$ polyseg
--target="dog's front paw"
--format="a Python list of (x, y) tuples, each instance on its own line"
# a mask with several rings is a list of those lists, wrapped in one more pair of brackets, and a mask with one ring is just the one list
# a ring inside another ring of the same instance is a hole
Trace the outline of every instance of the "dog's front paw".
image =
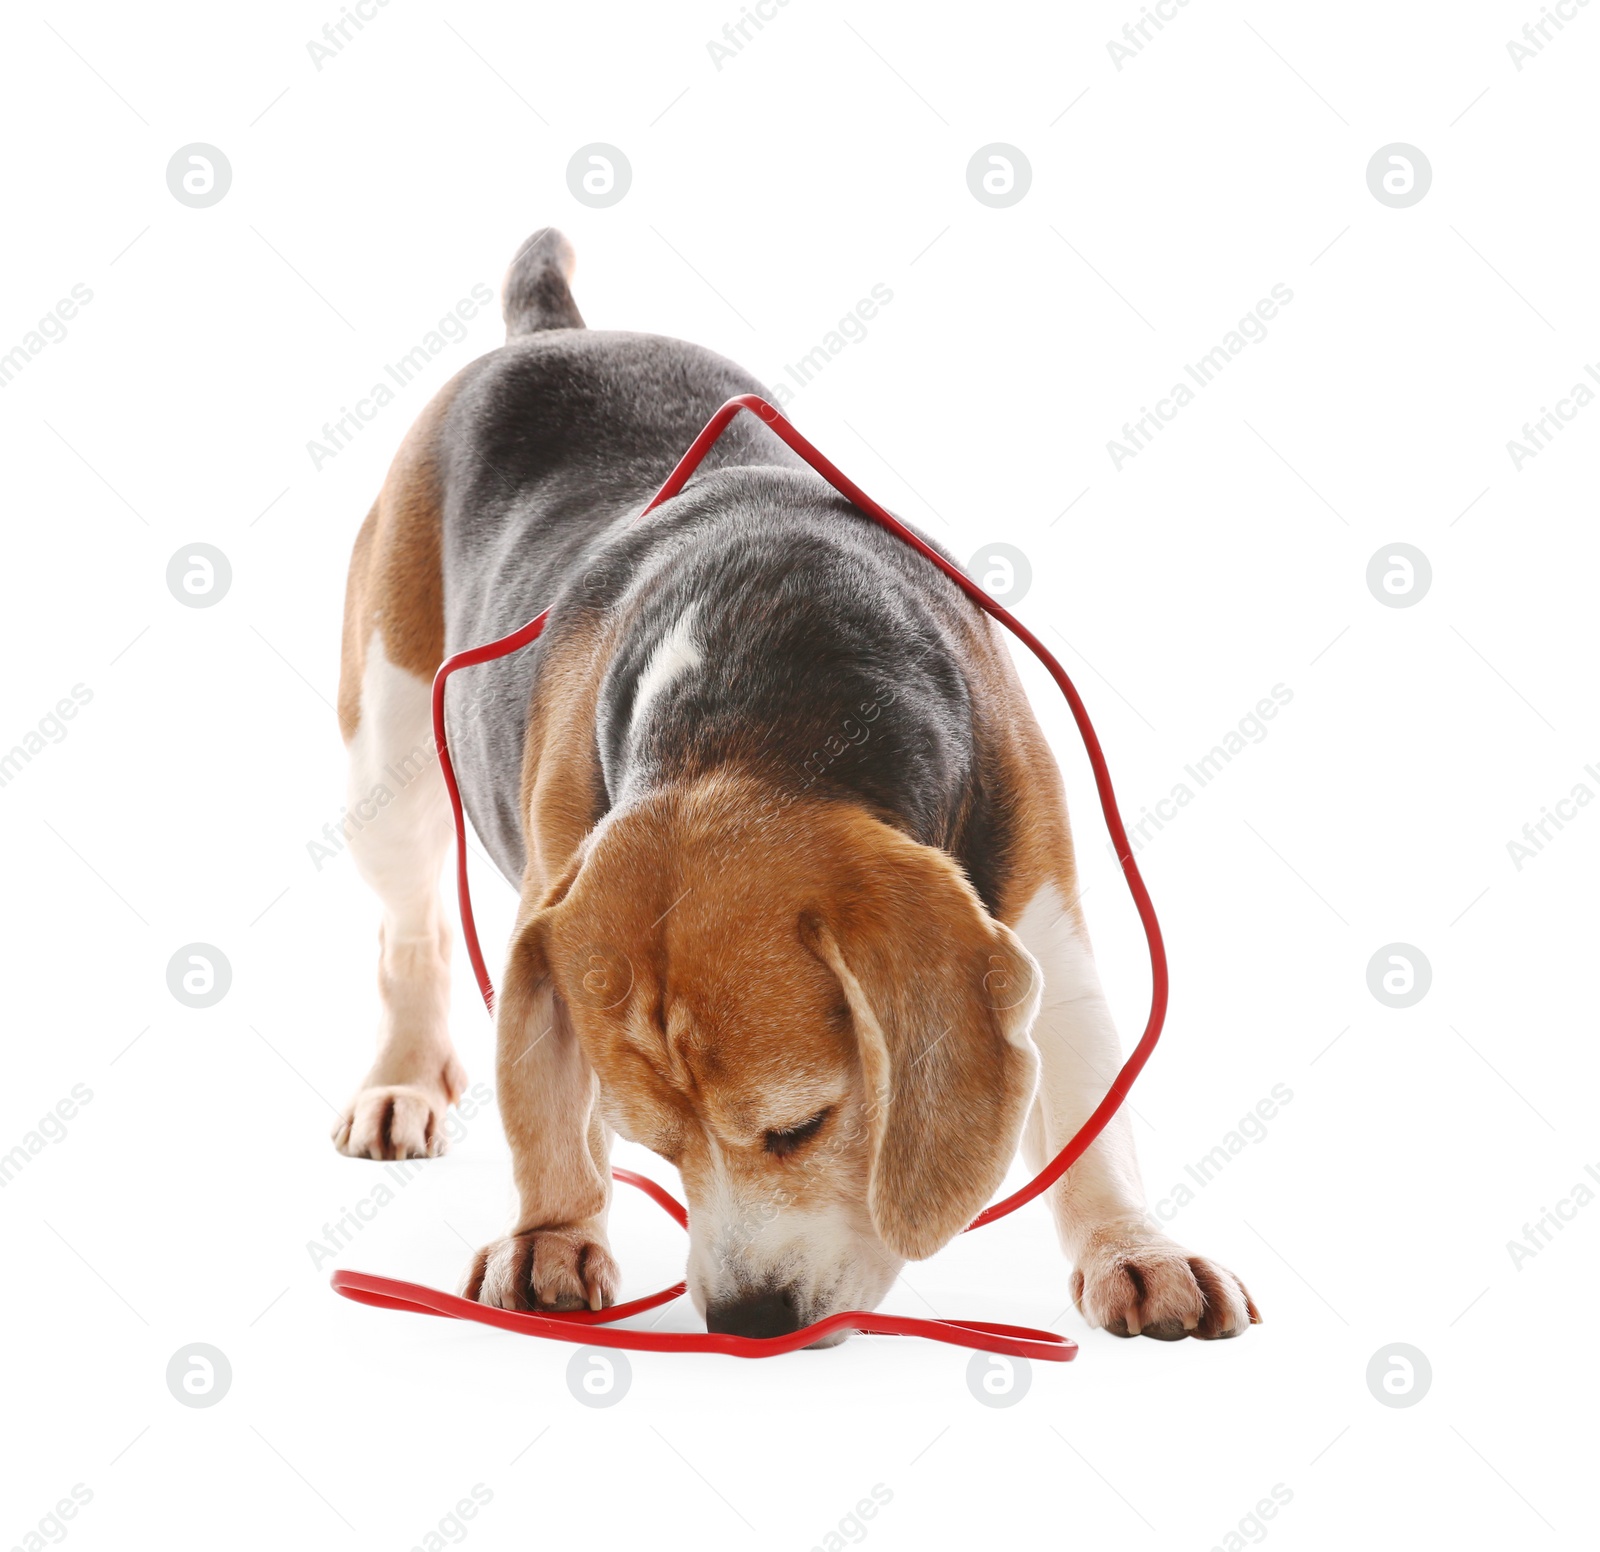
[(1119, 1336), (1146, 1336), (1162, 1340), (1177, 1340), (1187, 1336), (1203, 1339), (1234, 1337), (1261, 1318), (1245, 1286), (1234, 1274), (1210, 1260), (1191, 1254), (1164, 1236), (1137, 1225), (1120, 1224), (1098, 1230), (1089, 1238), (1073, 1276), (1073, 1298), (1080, 1312), (1092, 1324)]
[(495, 1241), (477, 1253), (462, 1286), (461, 1297), (508, 1310), (598, 1310), (614, 1303), (621, 1276), (601, 1234), (595, 1228), (579, 1227), (537, 1229)]
[(436, 1157), (446, 1151), (445, 1117), (451, 1100), (443, 1090), (409, 1085), (386, 1085), (363, 1088), (343, 1110), (331, 1133), (337, 1150), (348, 1157), (381, 1160)]

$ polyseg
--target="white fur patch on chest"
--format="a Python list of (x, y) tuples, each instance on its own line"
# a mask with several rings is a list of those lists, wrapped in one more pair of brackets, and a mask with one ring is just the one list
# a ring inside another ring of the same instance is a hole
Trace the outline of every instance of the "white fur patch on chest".
[(659, 642), (637, 684), (629, 726), (631, 732), (638, 730), (649, 715), (652, 702), (673, 682), (702, 663), (704, 657), (692, 636), (696, 607), (692, 604)]
[(1070, 913), (1057, 886), (1053, 882), (1044, 884), (1033, 896), (1012, 929), (1038, 963), (1044, 979), (1042, 1010), (1057, 1009), (1101, 996), (1093, 958), (1086, 941)]

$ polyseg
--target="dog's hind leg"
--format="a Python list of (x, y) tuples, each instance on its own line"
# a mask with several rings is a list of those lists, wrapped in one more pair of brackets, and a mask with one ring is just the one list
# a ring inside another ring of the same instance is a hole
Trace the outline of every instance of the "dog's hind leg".
[(450, 931), (439, 897), (439, 874), (452, 837), (451, 815), (431, 732), (430, 682), (443, 650), (438, 489), (433, 440), (449, 391), (432, 404), (409, 434), (356, 541), (347, 588), (339, 714), (350, 757), (346, 834), (357, 868), (382, 901), (378, 979), (381, 1005), (376, 1059), (333, 1130), (336, 1147), (348, 1156), (381, 1159), (433, 1156), (445, 1151), (445, 1112), (465, 1088), (466, 1075), (454, 1053), (448, 1030)]

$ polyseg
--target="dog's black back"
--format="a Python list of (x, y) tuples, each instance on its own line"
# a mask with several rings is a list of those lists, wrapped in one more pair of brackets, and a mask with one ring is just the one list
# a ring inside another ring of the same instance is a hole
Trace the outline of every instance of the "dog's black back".
[[(520, 811), (521, 764), (532, 696), (544, 650), (606, 612), (620, 630), (601, 690), (594, 734), (604, 788), (591, 794), (594, 820), (640, 790), (730, 765), (763, 773), (779, 800), (847, 793), (918, 839), (954, 854), (991, 908), (1006, 830), (976, 752), (972, 699), (953, 643), (972, 629), (973, 605), (931, 565), (856, 509), (748, 415), (734, 420), (683, 492), (635, 527), (632, 522), (717, 408), (733, 395), (764, 391), (747, 373), (710, 351), (663, 337), (586, 330), (566, 288), (564, 240), (536, 233), (505, 283), (508, 344), (465, 368), (442, 427), (446, 651), (456, 652), (506, 634), (551, 605), (545, 637), (531, 648), (456, 676), (450, 694), (450, 739), (467, 809), (499, 868), (518, 884), (527, 858)], [(634, 719), (638, 684), (659, 645), (687, 616), (700, 663), (672, 679)]]

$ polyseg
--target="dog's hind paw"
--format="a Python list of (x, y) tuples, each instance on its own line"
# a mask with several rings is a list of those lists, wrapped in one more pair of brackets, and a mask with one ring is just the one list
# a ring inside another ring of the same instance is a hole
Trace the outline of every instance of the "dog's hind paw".
[(332, 1133), (337, 1151), (350, 1157), (380, 1160), (437, 1157), (447, 1150), (445, 1118), (451, 1100), (442, 1092), (405, 1085), (391, 1085), (362, 1089), (341, 1113)]

